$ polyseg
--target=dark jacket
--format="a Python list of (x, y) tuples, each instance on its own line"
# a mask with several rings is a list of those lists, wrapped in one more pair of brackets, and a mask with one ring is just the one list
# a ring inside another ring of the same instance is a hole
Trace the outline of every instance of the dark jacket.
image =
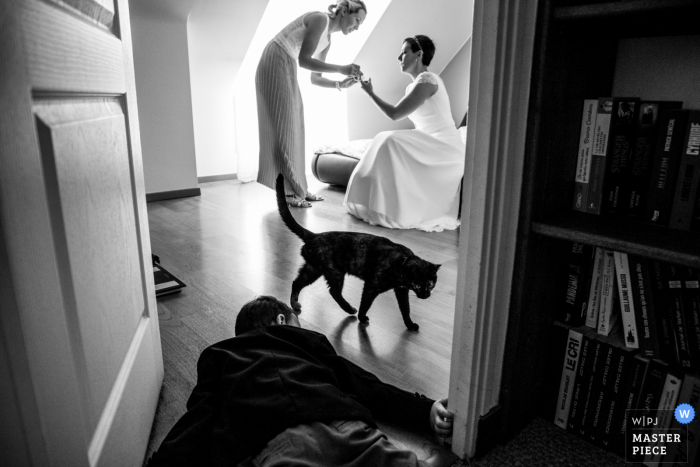
[(290, 326), (277, 325), (254, 330), (212, 345), (203, 351), (197, 365), (198, 381), (187, 403), (187, 411), (171, 430), (149, 463), (149, 467), (187, 465), (235, 465), (263, 448), (267, 442), (286, 429), (301, 424), (339, 420), (360, 420), (376, 427), (375, 416), (413, 428), (428, 428), (432, 400), (402, 390), (382, 382), (378, 378), (337, 354), (325, 336), (316, 332)]

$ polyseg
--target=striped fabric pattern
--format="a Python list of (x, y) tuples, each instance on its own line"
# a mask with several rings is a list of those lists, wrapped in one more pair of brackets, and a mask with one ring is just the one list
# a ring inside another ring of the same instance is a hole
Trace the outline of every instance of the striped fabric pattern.
[(303, 199), (308, 191), (305, 174), (305, 133), (303, 103), (297, 80), (297, 67), (296, 60), (286, 53), (278, 43), (272, 41), (266, 46), (258, 66), (255, 79), (257, 100), (260, 144), (258, 182), (273, 189), (277, 174), (282, 173), (285, 179), (285, 190), (288, 195), (295, 194)]

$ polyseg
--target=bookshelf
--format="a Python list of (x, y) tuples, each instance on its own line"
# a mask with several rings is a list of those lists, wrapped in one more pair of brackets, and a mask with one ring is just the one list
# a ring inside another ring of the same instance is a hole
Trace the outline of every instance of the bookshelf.
[(583, 99), (631, 93), (637, 88), (629, 69), (635, 55), (669, 38), (681, 44), (663, 57), (663, 67), (654, 67), (655, 62), (641, 64), (656, 80), (645, 79), (641, 99), (683, 100), (685, 108), (700, 108), (700, 86), (684, 85), (700, 68), (700, 54), (692, 55), (692, 63), (679, 63), (672, 76), (660, 76), (669, 63), (685, 61), (684, 49), (693, 50), (700, 38), (700, 0), (625, 0), (612, 2), (569, 0), (541, 0), (539, 7), (528, 120), (526, 151), (518, 235), (499, 409), (488, 421), (499, 426), (501, 440), (510, 439), (537, 416), (552, 420), (559, 374), (552, 364), (555, 354), (551, 334), (565, 279), (556, 275), (565, 267), (567, 245), (575, 241), (671, 263), (700, 268), (700, 234), (673, 230), (626, 218), (613, 218), (572, 211), (575, 169)]

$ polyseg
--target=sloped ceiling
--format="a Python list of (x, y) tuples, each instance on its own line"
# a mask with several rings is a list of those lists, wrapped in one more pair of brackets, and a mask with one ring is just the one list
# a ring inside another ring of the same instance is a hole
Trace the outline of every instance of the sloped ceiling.
[[(473, 10), (473, 0), (393, 0), (354, 61), (361, 66), (364, 76), (371, 77), (375, 91), (382, 99), (393, 104), (399, 101), (404, 94), (406, 86), (411, 82), (411, 77), (401, 73), (397, 59), (404, 39), (419, 34), (430, 36), (436, 45), (436, 54), (428, 70), (439, 74), (451, 60), (472, 34)], [(372, 138), (380, 131), (413, 127), (407, 120), (393, 122), (379, 112), (371, 101), (357, 85), (348, 91), (348, 121), (350, 139)]]

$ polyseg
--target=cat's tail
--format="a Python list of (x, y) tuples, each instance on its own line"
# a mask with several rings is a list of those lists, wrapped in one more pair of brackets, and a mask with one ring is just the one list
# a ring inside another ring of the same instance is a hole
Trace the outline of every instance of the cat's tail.
[(275, 185), (278, 210), (285, 225), (304, 242), (315, 235), (314, 233), (301, 226), (295, 219), (291, 213), (285, 196), (284, 183), (284, 178), (282, 174), (279, 174), (276, 180), (276, 184)]

